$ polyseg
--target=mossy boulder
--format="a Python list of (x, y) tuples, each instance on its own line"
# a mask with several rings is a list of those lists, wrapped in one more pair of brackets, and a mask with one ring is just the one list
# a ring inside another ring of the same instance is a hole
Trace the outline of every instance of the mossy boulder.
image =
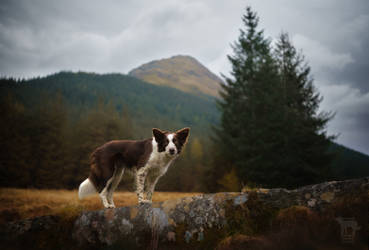
[[(289, 249), (288, 245), (292, 247), (314, 249), (315, 244), (322, 246), (326, 244), (340, 244), (340, 226), (336, 219), (338, 217), (354, 217), (361, 228), (357, 235), (358, 247), (365, 240), (368, 233), (367, 220), (369, 178), (358, 179), (336, 182), (329, 182), (303, 187), (295, 190), (277, 189), (258, 189), (237, 193), (226, 193), (206, 194), (157, 203), (86, 212), (81, 212), (78, 216), (48, 217), (40, 217), (35, 219), (12, 223), (3, 228), (1, 234), (1, 240), (5, 240), (7, 245), (14, 241), (20, 246), (24, 246), (21, 242), (29, 242), (31, 234), (35, 241), (42, 241), (41, 247), (45, 247), (57, 249), (62, 238), (64, 244), (62, 248), (91, 249), (139, 249), (143, 248), (162, 249), (215, 249), (237, 249), (237, 243), (240, 248), (257, 245), (259, 249), (277, 249), (276, 246)], [(281, 239), (287, 244), (283, 246)], [(328, 237), (331, 241), (324, 241)]]

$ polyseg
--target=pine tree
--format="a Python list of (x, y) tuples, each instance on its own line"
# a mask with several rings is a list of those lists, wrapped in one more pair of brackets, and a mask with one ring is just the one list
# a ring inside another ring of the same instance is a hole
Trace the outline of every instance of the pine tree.
[(263, 31), (257, 29), (259, 19), (249, 6), (242, 19), (246, 29), (240, 29), (240, 36), (233, 46), (234, 55), (227, 57), (232, 64), (231, 78), (225, 77), (226, 82), (222, 87), (221, 95), (222, 99), (218, 105), (221, 112), (221, 122), (219, 127), (215, 129), (217, 145), (221, 145), (221, 151), (224, 157), (223, 162), (227, 162), (223, 172), (229, 172), (231, 168), (235, 167), (242, 182), (247, 185), (260, 184), (264, 186), (278, 186), (291, 187), (316, 182), (325, 172), (324, 166), (328, 166), (330, 157), (325, 153), (331, 138), (327, 136), (324, 130), (326, 123), (333, 117), (328, 113), (316, 114), (321, 100), (313, 85), (310, 75), (310, 68), (304, 63), (302, 55), (298, 54), (285, 35), (282, 35), (275, 52), (271, 48), (269, 40), (264, 38)]
[(221, 95), (222, 99), (219, 103), (219, 107), (221, 112), (221, 122), (220, 127), (216, 130), (217, 144), (222, 145), (222, 151), (229, 164), (227, 172), (234, 166), (237, 168), (239, 174), (243, 180), (248, 182), (253, 181), (266, 182), (265, 174), (269, 169), (273, 168), (273, 155), (268, 154), (275, 145), (270, 141), (272, 137), (270, 133), (274, 127), (274, 121), (278, 115), (274, 111), (274, 105), (278, 96), (274, 91), (273, 85), (278, 77), (276, 65), (271, 54), (270, 41), (264, 37), (263, 31), (257, 31), (258, 20), (257, 15), (248, 7), (245, 14), (242, 19), (245, 26), (245, 30), (240, 29), (240, 35), (237, 42), (233, 45), (234, 56), (227, 56), (232, 65), (231, 78), (225, 78), (226, 84), (222, 85)]
[(296, 186), (321, 181), (328, 174), (330, 162), (333, 156), (328, 153), (328, 149), (331, 140), (335, 138), (334, 136), (327, 136), (325, 129), (328, 121), (332, 119), (334, 115), (328, 112), (318, 112), (319, 105), (322, 100), (322, 98), (313, 85), (313, 81), (310, 75), (310, 68), (305, 61), (303, 55), (297, 52), (290, 40), (287, 33), (282, 33), (276, 45), (275, 56), (278, 65), (281, 83), (280, 89), (282, 90), (280, 98), (283, 110), (281, 121), (284, 126), (280, 129), (283, 135), (281, 148), (279, 148), (280, 154), (285, 156), (281, 162), (285, 170), (289, 175), (280, 176), (280, 178), (285, 178), (284, 182), (289, 186)]

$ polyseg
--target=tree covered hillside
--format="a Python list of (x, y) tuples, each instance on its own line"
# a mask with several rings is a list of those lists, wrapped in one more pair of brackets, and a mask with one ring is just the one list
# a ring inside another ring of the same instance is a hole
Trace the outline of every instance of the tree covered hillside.
[(106, 74), (102, 75), (91, 73), (77, 72), (79, 73), (65, 72), (61, 72), (56, 74), (45, 77), (28, 80), (23, 80), (19, 81), (15, 84), (10, 81), (1, 83), (1, 95), (4, 96), (9, 92), (28, 107), (42, 102), (43, 97), (60, 93), (68, 106), (68, 112), (74, 115), (79, 114), (87, 108), (92, 107), (99, 99), (111, 103), (120, 111), (128, 112), (135, 135), (142, 137), (151, 136), (151, 132), (146, 130), (156, 127), (167, 129), (177, 129), (186, 126), (192, 127), (192, 133), (199, 134), (208, 134), (209, 125), (216, 123), (218, 119), (218, 113), (214, 104), (214, 98), (207, 96), (197, 97), (169, 87), (152, 85), (130, 76), (119, 74)]
[(335, 154), (335, 157), (332, 162), (330, 168), (332, 173), (332, 177), (337, 180), (345, 180), (343, 179), (362, 177), (369, 176), (369, 159), (368, 155), (359, 152), (348, 148), (340, 144), (332, 143), (329, 150)]
[[(218, 114), (212, 97), (197, 97), (171, 88), (152, 85), (135, 78), (119, 74), (111, 74), (101, 75), (89, 73), (81, 73), (62, 72), (47, 77), (25, 80), (2, 79), (0, 110), (2, 114), (2, 121), (0, 125), (0, 140), (2, 151), (0, 159), (0, 186), (34, 187), (41, 188), (77, 188), (80, 182), (89, 175), (89, 155), (97, 147), (110, 140), (119, 139), (138, 139), (152, 137), (151, 129), (155, 127), (172, 131), (185, 127), (191, 127), (191, 134), (187, 149), (158, 185), (158, 189), (183, 191), (188, 190), (192, 191), (204, 189), (201, 179), (204, 174), (204, 160), (207, 156), (204, 148), (211, 125), (217, 122)], [(132, 188), (130, 183), (126, 188)]]

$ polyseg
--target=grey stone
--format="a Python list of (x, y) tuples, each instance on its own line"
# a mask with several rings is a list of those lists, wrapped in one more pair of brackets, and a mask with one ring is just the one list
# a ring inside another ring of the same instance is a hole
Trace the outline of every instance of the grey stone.
[[(323, 210), (327, 206), (343, 195), (351, 194), (352, 195), (361, 190), (369, 191), (369, 177), (351, 180), (327, 182), (303, 187), (293, 190), (288, 190), (279, 188), (273, 189), (259, 189), (236, 193), (227, 193), (205, 194), (199, 196), (143, 205), (83, 212), (75, 221), (72, 232), (73, 238), (81, 247), (91, 245), (112, 245), (118, 242), (134, 242), (142, 246), (149, 238), (152, 244), (159, 242), (177, 242), (179, 237), (184, 241), (191, 241), (193, 232), (199, 233), (195, 239), (201, 241), (206, 238), (206, 229), (215, 228), (221, 228), (227, 224), (227, 210), (230, 206), (239, 207), (248, 202), (251, 193), (256, 194), (259, 201), (273, 208), (280, 209), (296, 205), (306, 206), (314, 210)], [(57, 225), (58, 220), (50, 215), (11, 223), (1, 229), (2, 236), (10, 237), (19, 236), (31, 232), (47, 230)], [(179, 236), (177, 229), (181, 232)]]

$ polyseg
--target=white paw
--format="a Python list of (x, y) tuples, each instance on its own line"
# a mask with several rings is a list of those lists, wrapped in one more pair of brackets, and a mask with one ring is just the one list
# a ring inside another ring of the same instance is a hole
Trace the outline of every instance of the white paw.
[(110, 209), (111, 208), (115, 208), (115, 205), (113, 204), (108, 204), (104, 207)]
[(153, 202), (151, 200), (147, 200), (143, 199), (144, 200), (140, 200), (139, 203), (140, 204), (150, 204)]

